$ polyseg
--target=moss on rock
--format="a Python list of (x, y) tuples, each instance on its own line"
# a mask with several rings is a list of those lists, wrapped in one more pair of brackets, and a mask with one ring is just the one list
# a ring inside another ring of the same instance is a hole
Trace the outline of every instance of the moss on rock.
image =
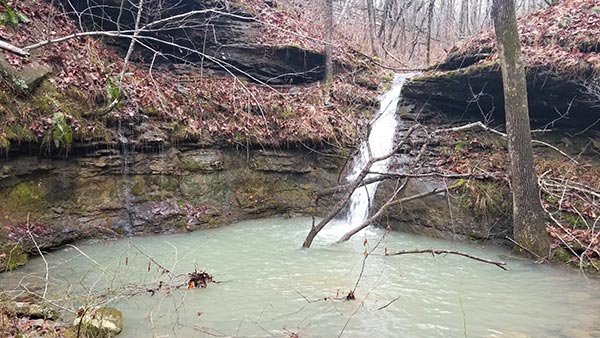
[(15, 207), (21, 209), (33, 209), (31, 208), (39, 209), (47, 206), (47, 202), (45, 197), (47, 190), (45, 186), (41, 180), (31, 180), (27, 181), (22, 181), (15, 185), (9, 193), (7, 199), (8, 204), (12, 207)]
[(553, 260), (561, 262), (568, 262), (573, 256), (567, 249), (560, 247), (553, 251), (552, 258)]
[(27, 262), (28, 258), (28, 254), (23, 250), (22, 246), (18, 243), (5, 243), (0, 250), (0, 272), (5, 271), (9, 271), (23, 265)]
[(481, 218), (488, 217), (511, 217), (512, 211), (511, 195), (508, 187), (504, 182), (474, 180), (470, 180), (461, 188), (460, 192), (459, 203), (471, 209), (477, 217)]

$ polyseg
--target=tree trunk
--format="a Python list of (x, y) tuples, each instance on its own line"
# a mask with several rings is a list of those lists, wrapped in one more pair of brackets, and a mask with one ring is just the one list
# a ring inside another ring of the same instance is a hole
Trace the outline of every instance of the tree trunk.
[(521, 56), (521, 49), (517, 26), (514, 0), (493, 0), (492, 12), (501, 64), (505, 103), (506, 121), (506, 126), (508, 137), (508, 145), (511, 162), (511, 177), (513, 200), (513, 223), (515, 240), (526, 249), (542, 257), (548, 256), (550, 241), (546, 229), (544, 212), (540, 203), (537, 176), (535, 172), (533, 155), (527, 97), (526, 76)]
[(427, 26), (426, 47), (426, 63), (428, 67), (430, 64), (431, 56), (430, 58), (431, 50), (431, 35), (433, 15), (435, 0), (430, 0), (427, 17)]
[(351, 0), (345, 0), (340, 15), (339, 15), (337, 23), (339, 24), (344, 17), (345, 17), (347, 10), (350, 6)]
[(329, 93), (329, 89), (333, 82), (333, 0), (325, 0), (325, 18), (326, 22), (325, 27), (326, 32), (325, 57), (325, 67), (324, 80), (326, 91), (326, 96), (328, 101)]
[[(391, 0), (385, 0), (384, 5), (384, 10), (379, 29), (377, 36), (381, 40), (385, 39), (385, 30), (387, 22), (391, 15), (390, 14)], [(369, 12), (375, 9), (369, 7), (374, 5), (373, 4), (372, 0), (368, 0), (367, 3), (367, 8)], [(371, 21), (370, 18), (370, 12), (369, 14), (369, 25)]]
[(469, 31), (469, 4), (468, 0), (462, 0), (461, 3), (461, 7), (459, 21), (459, 36), (461, 39), (468, 35)]
[(369, 26), (370, 40), (372, 52), (373, 56), (377, 56), (376, 41), (375, 43), (376, 36), (375, 32), (376, 28), (375, 13), (374, 7), (373, 0), (367, 0), (367, 6), (368, 16)]

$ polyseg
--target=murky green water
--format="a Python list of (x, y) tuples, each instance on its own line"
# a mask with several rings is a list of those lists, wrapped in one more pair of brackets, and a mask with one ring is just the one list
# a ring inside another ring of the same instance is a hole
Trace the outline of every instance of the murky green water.
[[(161, 291), (152, 296), (145, 292), (131, 298), (113, 300), (111, 304), (124, 312), (126, 329), (119, 337), (287, 337), (293, 332), (303, 337), (598, 337), (599, 331), (591, 332), (600, 304), (599, 282), (586, 279), (572, 270), (537, 265), (523, 260), (508, 260), (508, 271), (460, 257), (420, 255), (391, 256), (373, 255), (368, 258), (354, 301), (334, 300), (353, 288), (361, 271), (365, 237), (371, 248), (384, 233), (380, 230), (370, 230), (343, 244), (331, 244), (339, 235), (334, 229), (317, 238), (313, 248), (305, 251), (299, 248), (310, 224), (309, 218), (281, 219), (277, 218), (244, 222), (223, 228), (178, 235), (135, 238), (130, 240), (145, 253), (178, 275), (193, 271), (196, 266), (211, 273), (221, 284), (211, 284), (205, 289), (173, 289), (168, 293)], [(168, 276), (159, 274), (154, 264), (148, 269), (149, 259), (124, 240), (78, 246), (89, 258), (71, 247), (48, 255), (51, 282), (48, 292), (49, 298), (65, 298), (75, 302), (85, 298), (74, 296), (99, 291), (109, 287), (114, 290), (134, 282), (141, 289), (157, 286), (159, 280), (174, 283)], [(419, 248), (451, 248), (493, 259), (507, 260), (508, 251), (495, 248), (482, 248), (463, 243), (454, 243), (392, 232), (376, 251)], [(3, 289), (8, 289), (19, 280), (32, 284), (44, 278), (44, 263), (38, 258), (16, 272), (0, 275)]]

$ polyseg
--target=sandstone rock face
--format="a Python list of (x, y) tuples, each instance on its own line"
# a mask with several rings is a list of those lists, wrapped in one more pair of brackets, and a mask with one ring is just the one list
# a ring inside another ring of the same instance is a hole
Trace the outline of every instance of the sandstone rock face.
[[(155, 21), (191, 12), (196, 14), (184, 17), (186, 24), (171, 21), (152, 26), (152, 31), (141, 33), (141, 41), (150, 48), (143, 48), (139, 44), (133, 56), (140, 61), (154, 60), (154, 64), (193, 63), (226, 74), (231, 73), (271, 84), (287, 84), (312, 82), (322, 79), (324, 75), (324, 57), (321, 53), (296, 46), (279, 46), (262, 43), (259, 39), (263, 34), (264, 24), (254, 19), (253, 15), (241, 7), (235, 7), (227, 1), (199, 0), (168, 0), (148, 3), (142, 22), (142, 26)], [(97, 30), (112, 31), (133, 29), (137, 11), (131, 3), (118, 0), (103, 0), (95, 1), (96, 6), (90, 7), (87, 0), (60, 0), (63, 6), (74, 9), (79, 13), (81, 21), (88, 30)], [(124, 54), (128, 48), (130, 40), (126, 38), (114, 38), (108, 40), (108, 44), (114, 46)], [(155, 59), (155, 51), (161, 52), (162, 56)]]
[[(501, 124), (504, 120), (504, 100), (500, 67), (495, 63), (485, 63), (462, 68), (428, 74), (407, 81), (402, 90), (403, 99), (421, 106), (426, 105), (428, 110), (432, 110), (461, 119), (472, 117), (496, 124)], [(548, 67), (527, 68), (527, 81), (530, 116), (533, 127), (540, 127), (550, 124), (550, 128), (585, 128), (600, 119), (600, 110), (595, 107), (599, 99), (590, 94), (584, 84), (587, 76), (575, 76), (571, 74), (555, 72)]]
[[(300, 150), (264, 150), (204, 149), (189, 147), (170, 147), (160, 152), (132, 152), (126, 159), (119, 151), (107, 152), (92, 152), (69, 158), (48, 159), (21, 155), (0, 160), (0, 195), (3, 201), (0, 205), (1, 240), (15, 240), (27, 234), (26, 222), (29, 216), (30, 226), (41, 249), (53, 248), (79, 239), (105, 235), (165, 233), (214, 227), (249, 218), (313, 213), (314, 191), (335, 185), (339, 168), (343, 164), (342, 160)], [(23, 251), (36, 252), (30, 241), (23, 241)], [(330, 205), (327, 201), (320, 201), (320, 211)]]
[[(503, 239), (512, 232), (512, 221), (509, 215), (479, 214), (475, 211), (462, 200), (460, 193), (453, 193), (451, 197), (447, 193), (442, 193), (407, 202), (390, 208), (387, 213), (387, 220), (392, 229), (400, 231), (426, 235), (431, 237), (451, 239), (483, 239), (488, 240)], [(436, 189), (444, 190), (446, 186), (441, 179), (417, 179), (409, 179), (406, 187), (397, 198), (403, 198), (427, 192)], [(380, 186), (375, 203), (381, 203), (381, 200), (393, 192), (395, 183), (389, 182), (384, 182)]]

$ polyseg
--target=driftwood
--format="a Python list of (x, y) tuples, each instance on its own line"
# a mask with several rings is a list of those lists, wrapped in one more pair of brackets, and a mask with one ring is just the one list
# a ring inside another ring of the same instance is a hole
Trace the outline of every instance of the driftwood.
[(187, 288), (189, 289), (201, 287), (202, 288), (206, 288), (208, 284), (214, 282), (213, 279), (212, 275), (208, 274), (207, 272), (201, 271), (195, 271), (193, 272), (188, 274)]
[(409, 254), (413, 254), (430, 253), (433, 255), (448, 254), (452, 254), (461, 256), (466, 257), (471, 259), (489, 264), (495, 265), (504, 270), (508, 270), (504, 266), (508, 263), (501, 261), (495, 261), (458, 251), (452, 250), (425, 249), (416, 249), (414, 250), (406, 250), (398, 251), (391, 253), (385, 253), (385, 256), (391, 256)]

